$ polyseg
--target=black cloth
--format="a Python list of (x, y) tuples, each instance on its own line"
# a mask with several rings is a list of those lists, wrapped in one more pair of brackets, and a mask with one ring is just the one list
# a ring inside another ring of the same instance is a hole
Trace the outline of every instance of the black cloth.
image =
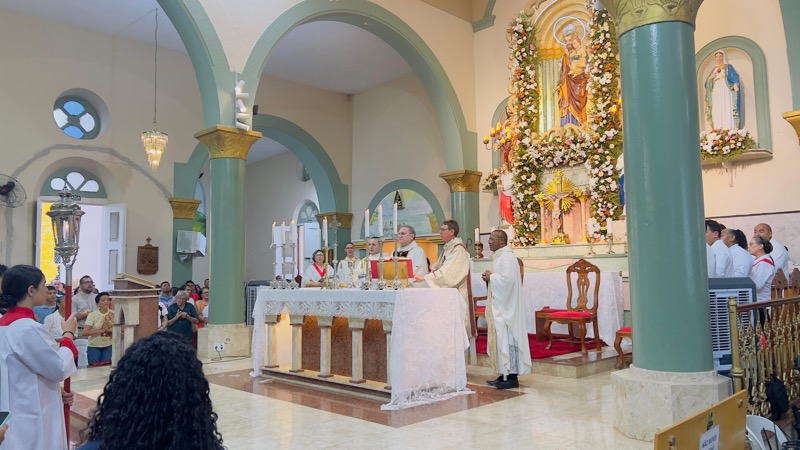
[[(193, 330), (192, 323), (189, 319), (181, 318), (169, 325), (167, 329), (170, 331), (177, 333), (191, 339), (193, 335)], [(192, 317), (199, 320), (199, 317), (195, 308), (191, 303), (186, 303), (182, 310), (179, 308), (177, 303), (174, 303), (168, 307), (168, 320), (172, 320), (181, 310), (187, 313)]]

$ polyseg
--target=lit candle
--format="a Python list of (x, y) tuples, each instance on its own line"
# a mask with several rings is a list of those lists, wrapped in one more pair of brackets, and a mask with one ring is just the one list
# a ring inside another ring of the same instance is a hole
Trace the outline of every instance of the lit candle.
[(383, 236), (383, 219), (382, 214), (383, 216), (383, 210), (382, 205), (378, 205), (377, 209), (378, 219), (378, 236)]
[(498, 121), (496, 128), (497, 132), (501, 132), (499, 131), (502, 130), (502, 125), (500, 121)]
[(323, 246), (326, 247), (328, 246), (328, 222), (327, 218), (323, 218), (323, 228), (322, 232), (323, 242)]
[(276, 222), (273, 222), (272, 227), (272, 244), (274, 245), (276, 241)]
[(366, 241), (369, 237), (369, 209), (366, 209), (364, 215), (364, 235), (365, 243), (367, 242)]
[(474, 237), (475, 237), (474, 241), (476, 244), (480, 242), (480, 230), (479, 228), (475, 228), (474, 233)]
[(398, 205), (395, 201), (395, 203), (393, 203), (393, 234), (397, 234), (398, 230)]
[(483, 142), (484, 144), (488, 144), (490, 140), (490, 138), (488, 134), (484, 136)]
[(492, 232), (496, 231), (496, 227), (492, 226), (490, 231)]
[(289, 243), (292, 244), (296, 243), (297, 235), (297, 225), (295, 220), (290, 221), (290, 236)]

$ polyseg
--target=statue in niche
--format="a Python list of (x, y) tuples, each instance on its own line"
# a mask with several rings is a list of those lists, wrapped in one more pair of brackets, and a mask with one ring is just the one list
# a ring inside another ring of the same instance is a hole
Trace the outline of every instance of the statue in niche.
[[(583, 43), (586, 33), (586, 26), (578, 19), (568, 16), (556, 21), (553, 31), (555, 39), (564, 46), (565, 55), (562, 57), (561, 78), (556, 89), (560, 118), (560, 126), (562, 127), (568, 124), (579, 126), (585, 125), (587, 121), (587, 85), (590, 77), (586, 70), (588, 61), (587, 52)], [(562, 19), (572, 19), (583, 27), (583, 37), (578, 31), (574, 23), (569, 23), (562, 28), (563, 41), (558, 39), (556, 28)]]
[(738, 74), (732, 65), (727, 63), (725, 54), (721, 49), (714, 53), (715, 64), (704, 83), (706, 91), (705, 98), (705, 112), (707, 123), (714, 129), (736, 130), (741, 128), (741, 103), (740, 80)]
[(503, 163), (501, 167), (501, 174), (497, 184), (500, 201), (499, 207), (501, 217), (504, 223), (510, 225), (514, 223), (513, 210), (513, 174), (509, 167), (509, 163)]

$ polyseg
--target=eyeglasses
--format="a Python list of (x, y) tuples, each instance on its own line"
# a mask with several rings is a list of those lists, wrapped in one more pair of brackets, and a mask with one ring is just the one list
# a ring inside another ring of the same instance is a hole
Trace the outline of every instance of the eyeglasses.
[(450, 231), (450, 229), (446, 227), (441, 227), (440, 230), (440, 232), (446, 231)]

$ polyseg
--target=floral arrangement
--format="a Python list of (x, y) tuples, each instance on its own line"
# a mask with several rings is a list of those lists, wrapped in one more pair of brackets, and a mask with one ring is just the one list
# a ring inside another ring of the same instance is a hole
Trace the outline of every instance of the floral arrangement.
[(544, 139), (536, 142), (532, 150), (533, 160), (540, 168), (545, 169), (567, 166), (576, 166), (582, 164), (586, 161), (588, 152), (591, 150), (593, 141), (591, 135), (586, 131), (578, 127), (572, 126), (567, 127), (549, 132), (545, 134)]
[(499, 179), (501, 174), (499, 169), (493, 169), (487, 174), (482, 186), (483, 191), (490, 192), (497, 192), (497, 183)]
[(748, 131), (742, 130), (735, 130), (719, 129), (708, 132), (702, 131), (700, 137), (701, 159), (721, 162), (733, 157), (744, 153), (750, 149), (756, 148), (756, 143), (753, 137)]

